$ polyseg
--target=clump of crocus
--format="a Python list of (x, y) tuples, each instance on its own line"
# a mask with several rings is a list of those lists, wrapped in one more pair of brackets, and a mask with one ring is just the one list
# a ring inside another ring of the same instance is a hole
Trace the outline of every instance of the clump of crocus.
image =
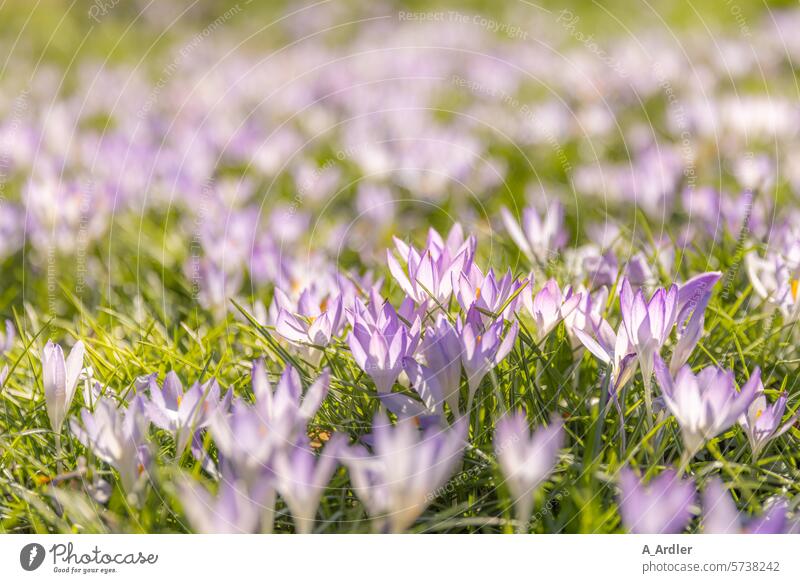
[(782, 423), (782, 419), (786, 408), (787, 398), (786, 393), (781, 394), (776, 402), (769, 405), (763, 391), (763, 387), (759, 380), (757, 395), (745, 412), (741, 416), (739, 420), (750, 442), (753, 458), (757, 460), (769, 442), (787, 432), (798, 419), (798, 414), (795, 414)]
[(324, 449), (317, 454), (312, 451), (304, 439), (294, 446), (276, 454), (274, 465), (275, 478), (278, 491), (290, 509), (297, 533), (306, 534), (312, 531), (318, 506), (337, 464), (339, 451), (347, 438), (342, 434), (335, 434), (328, 442)]
[(348, 340), (352, 355), (359, 367), (372, 378), (379, 393), (389, 393), (402, 370), (403, 359), (412, 353), (414, 344), (419, 335), (419, 320), (415, 324), (416, 332), (413, 338), (391, 304), (387, 301), (376, 307), (374, 298), (370, 310), (364, 307), (360, 300), (356, 300), (351, 330)]
[(563, 425), (560, 417), (554, 416), (549, 426), (540, 428), (532, 434), (524, 412), (518, 412), (502, 418), (497, 422), (494, 441), (495, 453), (506, 484), (513, 498), (517, 523), (520, 531), (525, 533), (533, 507), (533, 495), (538, 488), (551, 474), (557, 461), (558, 452), (563, 442)]
[(526, 207), (522, 212), (521, 225), (506, 207), (501, 208), (501, 216), (506, 229), (514, 242), (529, 260), (544, 265), (550, 256), (562, 248), (566, 242), (567, 235), (564, 226), (564, 209), (560, 202), (556, 201), (548, 206), (543, 217), (532, 207)]
[(176, 454), (179, 458), (195, 433), (208, 425), (214, 413), (219, 409), (227, 411), (230, 407), (233, 392), (229, 390), (223, 399), (217, 379), (212, 379), (202, 384), (194, 383), (188, 390), (184, 390), (182, 383), (174, 371), (170, 371), (165, 377), (163, 384), (160, 388), (154, 378), (150, 377), (149, 388), (150, 398), (145, 404), (145, 411), (150, 421), (158, 427), (171, 433), (176, 445)]
[(540, 290), (534, 294), (532, 289), (522, 292), (523, 304), (535, 321), (535, 333), (537, 341), (541, 341), (545, 337), (563, 320), (576, 309), (581, 299), (581, 295), (573, 293), (572, 288), (568, 286), (562, 291), (554, 279), (549, 279)]
[(340, 457), (349, 470), (354, 491), (364, 505), (373, 522), (374, 531), (399, 533), (409, 528), (419, 516), (436, 497), (438, 489), (442, 487), (460, 462), (465, 444), (466, 423), (461, 419), (450, 429), (434, 427), (421, 431), (412, 419), (400, 419), (396, 425), (392, 425), (384, 414), (380, 413), (374, 419), (372, 437), (372, 454), (362, 445), (352, 446), (343, 450)]
[(70, 424), (72, 431), (79, 441), (99, 459), (109, 464), (118, 471), (123, 489), (128, 494), (138, 494), (143, 486), (145, 471), (148, 467), (151, 455), (147, 437), (147, 422), (144, 412), (144, 404), (141, 397), (135, 397), (126, 410), (112, 400), (104, 397), (96, 401), (93, 412), (83, 408), (81, 414), (82, 426), (73, 420)]
[(707, 534), (781, 534), (785, 532), (787, 524), (786, 517), (788, 505), (785, 499), (779, 498), (772, 501), (762, 516), (749, 520), (738, 511), (733, 500), (720, 479), (715, 477), (711, 479), (705, 488), (702, 495), (703, 505), (703, 515), (702, 520), (703, 532)]
[(48, 341), (43, 350), (42, 357), (42, 375), (47, 411), (52, 429), (55, 433), (60, 434), (62, 425), (74, 396), (84, 361), (85, 348), (81, 341), (76, 342), (69, 355), (65, 360), (61, 346)]
[(686, 528), (692, 516), (692, 506), (695, 501), (695, 487), (691, 480), (680, 478), (677, 472), (671, 469), (666, 470), (647, 484), (642, 483), (632, 469), (622, 468), (620, 479), (620, 512), (623, 524), (631, 532), (638, 534), (678, 534)]
[(704, 368), (696, 376), (687, 365), (682, 367), (674, 379), (660, 356), (656, 355), (655, 360), (656, 375), (667, 407), (677, 420), (680, 426), (687, 455), (691, 457), (699, 451), (708, 440), (718, 435), (732, 426), (753, 401), (760, 384), (760, 369), (756, 367), (740, 392), (736, 388), (732, 371), (711, 366)]
[(481, 382), (487, 373), (498, 365), (510, 352), (515, 342), (518, 330), (518, 324), (515, 320), (503, 338), (502, 334), (505, 327), (502, 319), (498, 319), (486, 328), (478, 311), (473, 307), (468, 313), (463, 323), (459, 320), (456, 325), (461, 341), (461, 361), (467, 376), (469, 392), (467, 410), (470, 410), (474, 396)]

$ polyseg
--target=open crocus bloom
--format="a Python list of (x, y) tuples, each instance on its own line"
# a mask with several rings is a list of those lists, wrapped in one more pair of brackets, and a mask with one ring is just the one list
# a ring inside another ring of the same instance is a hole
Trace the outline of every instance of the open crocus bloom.
[(798, 414), (793, 415), (785, 423), (781, 423), (786, 408), (787, 398), (786, 392), (782, 394), (773, 405), (769, 405), (759, 382), (759, 393), (739, 420), (749, 440), (754, 458), (757, 459), (769, 442), (788, 431), (798, 418)]
[(714, 477), (710, 480), (703, 492), (703, 532), (710, 534), (780, 534), (785, 532), (787, 524), (786, 517), (788, 506), (786, 500), (781, 498), (772, 501), (762, 516), (748, 521), (737, 509), (735, 503), (719, 478)]
[(581, 294), (574, 294), (571, 287), (567, 287), (562, 291), (554, 279), (549, 279), (535, 295), (531, 290), (523, 291), (523, 303), (527, 310), (534, 319), (536, 326), (535, 332), (537, 341), (541, 341), (545, 337), (563, 320), (577, 308), (581, 300)]
[(750, 281), (756, 293), (762, 298), (776, 304), (786, 318), (793, 321), (800, 315), (800, 302), (798, 302), (798, 294), (800, 290), (800, 277), (798, 260), (800, 253), (800, 243), (790, 251), (792, 258), (787, 258), (778, 253), (771, 252), (764, 258), (759, 257), (754, 251), (745, 257), (745, 263)]
[(680, 369), (674, 380), (662, 359), (656, 354), (655, 364), (657, 380), (662, 390), (665, 403), (680, 425), (685, 445), (689, 453), (694, 455), (702, 448), (706, 441), (718, 435), (732, 426), (753, 401), (760, 384), (760, 369), (756, 367), (740, 392), (736, 390), (732, 371), (710, 366), (702, 369), (697, 375), (693, 374), (690, 367), (685, 366)]
[(666, 470), (647, 484), (643, 484), (630, 468), (622, 468), (620, 479), (620, 511), (623, 523), (629, 531), (638, 534), (678, 534), (686, 528), (692, 515), (691, 507), (695, 500), (695, 485), (689, 480), (681, 479), (674, 470)]
[(420, 252), (395, 237), (395, 244), (399, 254), (406, 261), (407, 275), (391, 251), (387, 251), (387, 261), (391, 273), (403, 291), (417, 303), (422, 303), (430, 298), (443, 305), (448, 302), (453, 290), (453, 281), (463, 269), (468, 269), (474, 255), (475, 240), (472, 236), (462, 242), (456, 249), (451, 248), (461, 239), (452, 233), (445, 244), (437, 233), (431, 229), (426, 248)]
[(474, 306), (482, 312), (509, 319), (515, 312), (519, 297), (515, 295), (522, 286), (527, 284), (527, 280), (520, 281), (513, 278), (510, 269), (498, 281), (492, 268), (484, 275), (474, 263), (468, 273), (462, 271), (458, 274), (454, 274), (454, 285), (457, 299), (463, 310), (468, 311)]

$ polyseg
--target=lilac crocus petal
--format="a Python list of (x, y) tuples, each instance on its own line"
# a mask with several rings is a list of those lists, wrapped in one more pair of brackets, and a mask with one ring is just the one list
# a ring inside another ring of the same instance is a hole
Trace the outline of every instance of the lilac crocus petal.
[(693, 455), (697, 453), (707, 441), (731, 427), (753, 401), (760, 386), (760, 369), (756, 367), (740, 392), (736, 390), (732, 372), (714, 367), (707, 367), (695, 376), (687, 365), (682, 367), (674, 379), (660, 356), (655, 355), (656, 378), (663, 394), (665, 403), (680, 425), (686, 449)]
[(407, 530), (437, 496), (437, 492), (445, 483), (460, 462), (464, 447), (467, 428), (463, 418), (449, 429), (433, 427), (421, 431), (412, 419), (400, 419), (396, 425), (392, 425), (384, 414), (380, 413), (374, 419), (371, 440), (374, 453), (370, 453), (362, 446), (352, 446), (343, 450), (339, 457), (349, 470), (353, 490), (364, 505), (373, 522), (374, 529), (378, 532), (402, 532)]
[(560, 417), (553, 416), (550, 425), (539, 429), (531, 434), (525, 413), (517, 412), (502, 418), (497, 422), (494, 441), (495, 452), (506, 484), (513, 498), (517, 521), (522, 531), (527, 531), (526, 525), (530, 518), (533, 507), (533, 492), (552, 474), (564, 438), (563, 423)]
[(5, 322), (5, 333), (0, 332), (0, 356), (10, 350), (14, 343), (16, 335), (16, 331), (12, 321), (7, 319)]
[(665, 471), (645, 485), (630, 468), (622, 468), (620, 478), (620, 512), (623, 524), (631, 532), (638, 534), (677, 534), (685, 530), (691, 518), (692, 512), (691, 508), (695, 500), (695, 488), (691, 480), (681, 479), (675, 471), (670, 469)]
[(780, 534), (786, 532), (787, 523), (786, 516), (788, 505), (785, 499), (779, 498), (771, 502), (762, 516), (750, 520), (738, 511), (732, 498), (719, 478), (714, 477), (707, 484), (702, 494), (703, 510), (702, 524), (704, 534)]
[(501, 217), (509, 235), (522, 252), (531, 260), (543, 264), (551, 254), (562, 248), (566, 241), (566, 232), (564, 228), (564, 210), (560, 202), (556, 201), (548, 206), (543, 218), (532, 207), (523, 208), (521, 224), (517, 222), (509, 210), (505, 207), (501, 207)]
[(325, 489), (336, 467), (339, 451), (348, 439), (342, 434), (335, 434), (329, 441), (323, 450), (317, 456), (303, 442), (277, 454), (274, 463), (277, 489), (291, 511), (296, 530), (299, 534), (307, 534), (312, 532), (318, 506)]
[(62, 425), (74, 396), (84, 361), (85, 348), (80, 340), (74, 345), (66, 361), (60, 346), (48, 341), (43, 350), (42, 357), (42, 378), (48, 415), (52, 430), (60, 434)]
[(474, 307), (481, 311), (508, 319), (515, 313), (520, 295), (514, 296), (522, 286), (527, 284), (527, 280), (520, 281), (513, 278), (510, 269), (499, 281), (495, 276), (494, 272), (491, 268), (485, 276), (474, 263), (469, 270), (453, 274), (453, 287), (456, 293), (457, 300), (465, 312)]
[(739, 418), (739, 422), (742, 426), (749, 440), (754, 459), (758, 459), (769, 442), (787, 432), (798, 419), (798, 413), (792, 416), (783, 423), (781, 423), (786, 408), (787, 396), (784, 392), (773, 405), (768, 404), (766, 397), (763, 393), (763, 387), (759, 384), (756, 397), (749, 406), (746, 412)]

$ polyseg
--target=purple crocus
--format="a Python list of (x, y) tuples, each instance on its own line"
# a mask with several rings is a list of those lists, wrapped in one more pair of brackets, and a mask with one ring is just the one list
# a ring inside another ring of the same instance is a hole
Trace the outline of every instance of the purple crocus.
[(160, 388), (154, 378), (150, 378), (150, 399), (145, 404), (145, 412), (152, 423), (158, 427), (171, 433), (175, 441), (177, 457), (181, 455), (195, 432), (208, 425), (213, 414), (218, 410), (228, 410), (230, 406), (232, 390), (222, 399), (219, 385), (214, 378), (202, 384), (196, 383), (186, 391), (175, 371), (170, 371), (165, 377), (163, 384)]
[(341, 448), (346, 442), (346, 435), (336, 433), (329, 441), (323, 450), (317, 455), (306, 445), (301, 442), (288, 450), (277, 453), (274, 464), (277, 489), (291, 511), (296, 530), (299, 534), (308, 534), (312, 531), (318, 506), (325, 489), (337, 465), (337, 457)]
[(384, 302), (377, 312), (371, 312), (357, 299), (353, 316), (353, 327), (348, 337), (348, 341), (353, 357), (360, 368), (372, 378), (379, 393), (389, 393), (402, 370), (403, 359), (413, 351), (412, 344), (408, 331), (389, 302)]
[(631, 532), (638, 534), (679, 534), (686, 528), (692, 515), (692, 506), (695, 502), (695, 487), (691, 480), (684, 480), (672, 469), (666, 470), (646, 485), (642, 483), (632, 469), (622, 468), (620, 479), (620, 512), (623, 524)]
[(48, 340), (42, 352), (42, 377), (47, 411), (52, 430), (60, 435), (62, 425), (74, 396), (84, 361), (85, 348), (81, 341), (76, 342), (66, 360), (60, 346)]
[(793, 415), (782, 424), (782, 419), (786, 408), (787, 398), (786, 393), (782, 393), (776, 402), (769, 405), (759, 379), (757, 395), (745, 412), (740, 416), (739, 420), (750, 442), (753, 458), (757, 460), (769, 442), (787, 432), (798, 419), (798, 414)]
[(506, 229), (514, 242), (529, 259), (543, 265), (551, 254), (564, 246), (567, 236), (564, 226), (564, 209), (560, 202), (556, 201), (548, 207), (543, 217), (532, 207), (526, 207), (522, 212), (521, 225), (506, 207), (501, 208), (501, 216)]
[(421, 303), (430, 298), (443, 305), (448, 302), (453, 290), (453, 279), (464, 269), (469, 267), (474, 251), (474, 238), (470, 237), (455, 250), (438, 238), (429, 235), (427, 246), (422, 252), (396, 238), (395, 243), (398, 253), (406, 263), (407, 274), (391, 251), (387, 251), (387, 262), (391, 273), (403, 291), (417, 303)]
[(392, 425), (384, 414), (378, 413), (374, 419), (372, 436), (373, 454), (360, 445), (352, 446), (343, 450), (340, 458), (349, 469), (353, 490), (362, 502), (373, 521), (374, 531), (399, 533), (407, 530), (436, 497), (437, 490), (443, 486), (461, 460), (466, 438), (466, 423), (460, 419), (450, 430), (433, 426), (421, 432), (412, 419), (400, 419), (396, 425)]
[(678, 339), (673, 351), (670, 363), (670, 372), (674, 375), (687, 361), (702, 336), (706, 307), (711, 296), (713, 288), (721, 276), (721, 272), (710, 272), (697, 275), (678, 287), (676, 324)]
[(137, 495), (143, 486), (142, 476), (149, 463), (150, 451), (147, 439), (147, 426), (143, 400), (139, 397), (135, 397), (126, 410), (119, 407), (117, 403), (107, 398), (102, 398), (97, 401), (93, 411), (81, 409), (82, 426), (73, 420), (70, 425), (72, 431), (79, 441), (99, 459), (109, 464), (118, 471), (123, 489), (128, 494)]
[(620, 326), (616, 333), (607, 321), (602, 318), (592, 325), (590, 331), (579, 328), (574, 328), (573, 332), (583, 345), (596, 357), (605, 364), (611, 366), (611, 374), (610, 385), (612, 394), (616, 396), (632, 378), (636, 370), (637, 362), (635, 352), (629, 341), (627, 333), (624, 329), (624, 325)]
[(665, 403), (680, 425), (685, 446), (690, 457), (696, 454), (707, 441), (731, 427), (753, 402), (760, 384), (760, 369), (756, 367), (740, 391), (736, 390), (732, 371), (711, 366), (704, 368), (696, 376), (688, 366), (682, 366), (674, 380), (660, 356), (656, 355), (655, 359), (656, 377), (663, 393)]
[(331, 340), (341, 332), (345, 322), (342, 296), (338, 295), (332, 298), (325, 297), (319, 304), (311, 303), (307, 299), (305, 291), (298, 302), (299, 312), (294, 313), (282, 308), (279, 311), (275, 325), (275, 331), (281, 336), (296, 346), (305, 349), (305, 354), (314, 365), (318, 364), (322, 356), (322, 349), (330, 344)]
[(549, 426), (540, 428), (532, 434), (524, 412), (517, 412), (502, 418), (497, 422), (494, 441), (496, 456), (506, 484), (513, 498), (517, 521), (520, 531), (525, 532), (533, 507), (533, 495), (536, 490), (551, 474), (557, 461), (557, 455), (563, 443), (563, 424), (560, 417), (554, 416)]
[(518, 325), (516, 321), (511, 325), (503, 338), (502, 334), (505, 327), (502, 319), (497, 320), (486, 328), (478, 311), (474, 307), (468, 313), (463, 323), (458, 319), (456, 326), (461, 342), (461, 361), (467, 376), (469, 391), (467, 411), (471, 409), (473, 398), (481, 382), (487, 373), (498, 365), (512, 351), (518, 330)]
[(719, 478), (714, 477), (707, 484), (702, 494), (703, 508), (702, 524), (704, 534), (781, 534), (785, 532), (787, 524), (786, 517), (788, 506), (787, 501), (783, 498), (774, 499), (761, 517), (748, 520), (737, 509), (734, 501)]
[(573, 293), (572, 288), (568, 286), (562, 291), (554, 279), (549, 279), (535, 295), (531, 289), (523, 293), (523, 303), (527, 310), (533, 318), (536, 326), (535, 333), (537, 341), (541, 341), (566, 317), (576, 309), (581, 299), (581, 295)]
[(463, 271), (452, 276), (456, 279), (453, 284), (456, 292), (456, 297), (463, 310), (467, 313), (473, 306), (483, 313), (493, 314), (508, 319), (515, 313), (519, 297), (515, 295), (522, 286), (527, 284), (527, 280), (520, 281), (513, 278), (510, 270), (498, 281), (492, 268), (484, 275), (474, 263), (467, 273)]
[[(633, 292), (627, 277), (623, 279), (620, 297), (620, 307), (623, 323), (630, 343), (635, 349), (642, 372), (645, 388), (649, 387), (653, 371), (653, 360), (667, 340), (675, 322), (677, 311), (678, 287), (674, 284), (667, 289), (659, 288), (647, 302), (641, 289)], [(648, 411), (652, 412), (652, 404), (648, 402)]]
[(462, 346), (458, 330), (447, 319), (443, 314), (439, 314), (434, 323), (426, 332), (421, 342), (419, 351), (430, 372), (435, 375), (443, 398), (455, 415), (459, 412), (459, 399), (460, 395), (462, 366), (461, 362)]
[(214, 496), (196, 480), (184, 479), (177, 482), (177, 490), (185, 513), (191, 526), (195, 532), (206, 534), (251, 534), (257, 532), (259, 526), (260, 510), (258, 502), (252, 498), (245, 487), (231, 479), (225, 479), (220, 482), (218, 493)]

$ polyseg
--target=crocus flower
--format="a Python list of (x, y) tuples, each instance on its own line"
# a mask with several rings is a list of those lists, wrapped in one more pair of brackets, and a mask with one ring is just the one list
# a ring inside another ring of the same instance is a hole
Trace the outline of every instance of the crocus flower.
[(435, 375), (443, 398), (455, 415), (459, 410), (459, 401), (462, 369), (461, 360), (462, 347), (458, 331), (447, 319), (443, 314), (439, 314), (434, 323), (426, 332), (421, 342), (419, 351), (431, 373)]
[(532, 290), (523, 291), (523, 303), (534, 320), (536, 326), (535, 331), (537, 341), (541, 341), (566, 317), (576, 309), (581, 299), (581, 294), (574, 294), (569, 286), (562, 292), (557, 283), (554, 279), (549, 279), (535, 295)]
[[(674, 324), (677, 312), (678, 287), (674, 284), (667, 289), (660, 288), (653, 294), (649, 301), (645, 300), (644, 292), (640, 289), (634, 294), (627, 277), (623, 279), (620, 297), (620, 308), (623, 322), (630, 343), (635, 349), (642, 372), (644, 384), (648, 388), (652, 377), (654, 356), (658, 353), (667, 340)], [(652, 412), (652, 407), (648, 403), (648, 409)], [(646, 396), (650, 394), (648, 389)]]
[(715, 477), (710, 480), (702, 494), (703, 508), (702, 524), (704, 534), (781, 534), (785, 532), (787, 524), (786, 517), (788, 505), (785, 499), (781, 498), (773, 501), (761, 517), (748, 520), (739, 513), (733, 500), (720, 479)]
[(158, 427), (173, 434), (176, 445), (176, 452), (178, 456), (182, 454), (194, 433), (208, 425), (213, 415), (218, 409), (229, 410), (233, 392), (229, 390), (225, 397), (221, 398), (219, 385), (215, 378), (202, 384), (196, 383), (185, 392), (183, 386), (175, 371), (170, 371), (165, 377), (161, 388), (153, 377), (150, 381), (150, 399), (145, 404), (145, 411), (151, 422)]
[[(745, 258), (745, 264), (750, 281), (756, 293), (761, 297), (777, 305), (786, 319), (790, 321), (796, 320), (800, 314), (800, 302), (798, 302), (798, 293), (800, 289), (800, 274), (798, 274), (797, 263), (782, 254), (771, 252), (763, 259), (754, 252), (750, 252)], [(800, 247), (787, 251), (795, 255), (800, 254)]]
[(560, 417), (554, 416), (550, 425), (539, 429), (531, 434), (525, 413), (518, 412), (502, 418), (497, 422), (494, 441), (496, 456), (506, 483), (513, 498), (517, 521), (521, 531), (527, 531), (526, 524), (530, 518), (533, 507), (533, 495), (536, 490), (551, 474), (557, 461), (557, 454), (563, 443), (563, 426)]
[(59, 433), (75, 393), (80, 374), (83, 367), (85, 349), (83, 344), (80, 340), (75, 344), (66, 360), (60, 346), (48, 341), (43, 350), (42, 357), (42, 376), (47, 409), (51, 427), (55, 433)]
[(295, 313), (283, 308), (279, 310), (274, 330), (281, 336), (296, 346), (304, 348), (304, 353), (312, 364), (318, 364), (322, 356), (321, 348), (328, 346), (333, 338), (341, 333), (345, 322), (342, 296), (338, 295), (332, 298), (326, 297), (318, 304), (313, 304), (307, 300), (305, 291), (298, 302), (299, 312)]
[(391, 304), (384, 302), (375, 318), (370, 318), (367, 309), (363, 307), (360, 300), (356, 300), (356, 311), (353, 317), (353, 327), (348, 337), (349, 344), (353, 357), (360, 368), (372, 378), (379, 393), (389, 393), (402, 370), (403, 358), (410, 354), (410, 335)]
[(714, 286), (721, 276), (721, 272), (710, 272), (697, 275), (678, 287), (677, 312), (676, 319), (678, 340), (674, 348), (670, 362), (670, 372), (674, 375), (687, 361), (702, 336), (705, 311)]
[(123, 489), (129, 494), (136, 494), (143, 487), (142, 476), (149, 463), (150, 451), (147, 439), (147, 427), (143, 400), (139, 397), (135, 397), (126, 410), (119, 407), (117, 403), (107, 398), (101, 398), (96, 402), (93, 412), (82, 408), (81, 415), (83, 426), (72, 420), (70, 424), (73, 433), (96, 457), (112, 466), (118, 471)]
[(478, 312), (474, 307), (468, 313), (463, 323), (459, 319), (456, 326), (461, 342), (461, 361), (467, 376), (469, 391), (467, 410), (471, 409), (472, 401), (481, 382), (487, 373), (498, 365), (512, 351), (518, 330), (518, 325), (516, 321), (510, 326), (504, 338), (501, 337), (504, 329), (504, 322), (500, 318), (486, 328)]
[(453, 278), (464, 269), (469, 267), (474, 251), (474, 238), (470, 238), (454, 251), (448, 246), (442, 244), (441, 237), (437, 240), (429, 236), (427, 247), (420, 253), (413, 247), (395, 238), (395, 244), (401, 257), (406, 261), (407, 275), (391, 251), (387, 251), (387, 261), (391, 273), (403, 291), (417, 303), (421, 303), (430, 297), (443, 306), (448, 302), (453, 290)]
[(514, 242), (528, 258), (541, 264), (545, 263), (552, 252), (558, 251), (566, 243), (566, 232), (564, 228), (564, 210), (562, 205), (557, 201), (549, 205), (543, 218), (533, 207), (523, 208), (521, 225), (506, 207), (501, 208), (501, 216), (506, 229)]
[(677, 534), (682, 532), (687, 526), (692, 514), (691, 506), (695, 503), (695, 487), (691, 480), (682, 480), (674, 470), (668, 469), (645, 485), (641, 483), (634, 471), (628, 468), (622, 468), (620, 479), (620, 512), (623, 524), (631, 532), (638, 534)]
[(655, 362), (657, 380), (662, 391), (665, 403), (680, 425), (685, 446), (691, 455), (696, 454), (707, 441), (731, 427), (753, 402), (760, 384), (760, 369), (756, 367), (740, 392), (736, 390), (732, 371), (711, 366), (704, 368), (696, 376), (688, 366), (682, 366), (674, 380), (660, 356), (656, 355)]
[(5, 334), (0, 330), (0, 355), (5, 354), (14, 344), (16, 333), (14, 326), (11, 320), (5, 320)]
[(635, 372), (637, 362), (635, 352), (629, 341), (627, 333), (624, 329), (624, 325), (620, 326), (616, 333), (608, 322), (602, 318), (592, 325), (590, 330), (585, 330), (577, 327), (573, 329), (575, 335), (588, 350), (603, 363), (611, 366), (611, 373), (610, 386), (612, 395), (616, 397), (633, 376)]
[(308, 447), (301, 443), (285, 451), (279, 452), (276, 456), (274, 464), (277, 490), (290, 508), (297, 533), (306, 534), (312, 531), (318, 506), (325, 489), (336, 467), (338, 453), (347, 438), (342, 434), (335, 434), (328, 442), (324, 449), (317, 455)]
[(226, 479), (221, 481), (217, 495), (213, 496), (209, 491), (195, 480), (183, 479), (176, 484), (180, 500), (190, 524), (195, 532), (206, 534), (252, 534), (258, 530), (260, 513), (259, 505), (239, 483)]
[(740, 416), (739, 420), (750, 442), (753, 458), (757, 459), (770, 441), (787, 432), (798, 419), (798, 414), (794, 415), (781, 425), (781, 422), (786, 408), (787, 398), (786, 393), (782, 393), (776, 402), (771, 405), (768, 403), (759, 379), (757, 395), (747, 409), (745, 413)]
[(452, 276), (456, 279), (453, 284), (456, 293), (456, 297), (463, 310), (466, 312), (474, 306), (481, 312), (497, 315), (509, 319), (515, 311), (520, 296), (514, 296), (522, 286), (527, 284), (527, 280), (520, 281), (513, 278), (510, 270), (498, 281), (492, 268), (484, 275), (474, 263), (467, 273), (463, 271)]
[(396, 392), (380, 394), (379, 398), (386, 408), (401, 418), (412, 418), (419, 426), (424, 428), (441, 423), (444, 418), (444, 413), (443, 409), (444, 397), (437, 375), (429, 368), (421, 364), (412, 358), (408, 357), (404, 359), (404, 370), (408, 378), (409, 384), (418, 396), (419, 400), (402, 393)]
[(436, 492), (452, 474), (461, 459), (466, 435), (466, 423), (460, 419), (450, 430), (433, 427), (421, 431), (411, 419), (400, 419), (396, 425), (392, 425), (386, 416), (379, 412), (374, 421), (372, 437), (373, 453), (369, 453), (363, 446), (357, 445), (343, 450), (340, 457), (349, 470), (354, 491), (366, 508), (376, 531), (402, 532), (409, 528), (436, 496)]

